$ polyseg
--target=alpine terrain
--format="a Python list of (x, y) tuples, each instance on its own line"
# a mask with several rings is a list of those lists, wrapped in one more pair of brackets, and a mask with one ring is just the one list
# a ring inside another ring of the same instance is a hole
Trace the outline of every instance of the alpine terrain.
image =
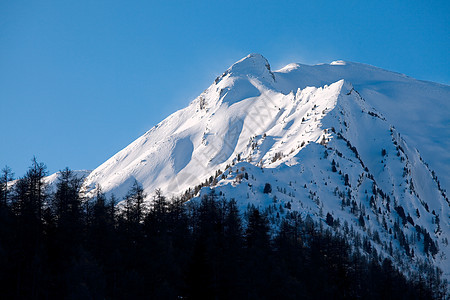
[(422, 81), (367, 65), (341, 61), (311, 66), (292, 63), (277, 71), (272, 71), (267, 60), (259, 54), (251, 54), (235, 63), (185, 108), (174, 113), (90, 173), (84, 183), (84, 191), (93, 196), (99, 185), (106, 194), (114, 194), (120, 201), (137, 180), (150, 196), (158, 187), (165, 195), (182, 197), (191, 204), (212, 193), (226, 199), (235, 199), (241, 211), (253, 205), (266, 213), (274, 230), (280, 226), (280, 217), (296, 210), (304, 220), (311, 220), (347, 237), (354, 247), (363, 249), (363, 253), (391, 259), (407, 276), (429, 272), (442, 272), (443, 278), (450, 278), (450, 249), (448, 245), (450, 230), (450, 201), (446, 190), (450, 187), (450, 86)]

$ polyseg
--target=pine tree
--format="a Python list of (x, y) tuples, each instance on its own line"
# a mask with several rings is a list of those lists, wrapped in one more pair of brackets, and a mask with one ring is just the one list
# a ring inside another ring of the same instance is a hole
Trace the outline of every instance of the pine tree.
[(327, 213), (326, 218), (326, 222), (329, 226), (333, 226), (334, 222), (334, 220), (333, 216), (329, 213)]
[(242, 244), (242, 239), (241, 241), (242, 233), (242, 226), (238, 208), (237, 203), (234, 199), (229, 200), (231, 201), (226, 202), (226, 211), (224, 223), (224, 232), (225, 238), (229, 244), (231, 248), (240, 248)]
[(109, 221), (110, 224), (114, 225), (116, 220), (116, 208), (117, 200), (114, 194), (113, 193), (110, 197), (110, 199), (107, 205), (107, 214)]
[(332, 161), (332, 172), (337, 172), (336, 164), (334, 158)]
[(248, 223), (247, 228), (245, 233), (246, 243), (248, 248), (256, 247), (266, 248), (270, 244), (269, 231), (269, 227), (267, 218), (263, 215), (260, 212), (257, 208), (251, 207), (249, 211), (247, 212), (248, 216)]
[(5, 207), (7, 205), (8, 201), (8, 196), (9, 192), (8, 188), (8, 182), (12, 181), (14, 178), (14, 174), (8, 166), (6, 166), (1, 170), (0, 181), (0, 208), (1, 206)]
[(70, 228), (80, 230), (79, 226), (80, 226), (82, 211), (82, 203), (79, 194), (83, 178), (77, 178), (73, 172), (68, 167), (60, 172), (56, 186), (56, 191), (53, 196), (52, 203), (53, 209), (57, 218), (58, 226), (63, 227), (67, 227), (70, 233)]
[(13, 195), (12, 194), (14, 210), (19, 217), (34, 218), (40, 223), (42, 220), (42, 214), (44, 203), (48, 196), (46, 188), (46, 183), (44, 182), (44, 178), (47, 174), (46, 167), (43, 163), (38, 163), (36, 158), (34, 156), (32, 163), (25, 176), (19, 179), (14, 186)]
[(363, 227), (365, 227), (365, 223), (364, 218), (362, 214), (360, 214), (358, 221), (360, 226)]
[(345, 186), (350, 186), (349, 179), (349, 178), (348, 174), (345, 174), (344, 178), (344, 182)]
[(135, 181), (127, 194), (124, 199), (125, 204), (124, 205), (125, 210), (124, 211), (126, 220), (130, 223), (139, 224), (143, 220), (144, 208), (143, 204), (146, 197), (146, 195), (143, 190), (142, 186), (135, 180)]
[(22, 276), (20, 281), (23, 285), (17, 287), (17, 296), (24, 298), (36, 298), (42, 287), (41, 281), (45, 279), (40, 274), (41, 270), (45, 265), (45, 258), (43, 245), (44, 231), (44, 212), (46, 208), (48, 195), (43, 177), (47, 174), (45, 164), (37, 162), (36, 158), (33, 158), (32, 164), (24, 177), (20, 178), (15, 184), (11, 195), (13, 210), (17, 217), (17, 229), (18, 243), (16, 246), (16, 252), (21, 258), (21, 264), (18, 273)]
[(266, 183), (264, 187), (263, 193), (264, 192), (266, 194), (268, 194), (272, 192), (272, 188), (270, 184), (271, 183)]

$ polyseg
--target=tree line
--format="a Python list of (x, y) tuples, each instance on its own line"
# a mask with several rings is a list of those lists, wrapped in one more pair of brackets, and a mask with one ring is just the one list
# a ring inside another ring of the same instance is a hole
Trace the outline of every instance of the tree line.
[(61, 172), (54, 191), (49, 191), (43, 179), (47, 174), (45, 165), (34, 159), (27, 173), (8, 188), (7, 184), (12, 178), (11, 170), (4, 168), (0, 182), (0, 288), (3, 299), (141, 299), (299, 299), (355, 298), (376, 299), (421, 299), (444, 298), (445, 294), (432, 279), (416, 278), (408, 279), (397, 270), (389, 259), (379, 260), (363, 254), (351, 247), (347, 240), (309, 218), (303, 219), (298, 212), (287, 212), (276, 231), (270, 226), (266, 213), (251, 205), (244, 213), (240, 212), (234, 199), (224, 199), (213, 192), (196, 201), (187, 202), (182, 198), (167, 199), (159, 189), (151, 197), (145, 194), (139, 183), (135, 182), (124, 199), (107, 198), (98, 187), (93, 198), (87, 199), (80, 190), (83, 179), (78, 178), (67, 168)]

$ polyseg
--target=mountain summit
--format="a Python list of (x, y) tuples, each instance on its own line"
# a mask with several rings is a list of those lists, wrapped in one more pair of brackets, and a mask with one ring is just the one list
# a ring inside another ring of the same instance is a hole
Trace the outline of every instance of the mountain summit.
[(227, 74), (231, 74), (231, 75), (236, 77), (245, 76), (251, 76), (259, 78), (269, 78), (274, 79), (274, 75), (271, 71), (269, 62), (266, 58), (259, 54), (250, 54), (234, 64), (225, 72), (223, 76)]
[(332, 228), (348, 235), (357, 248), (362, 239), (381, 256), (392, 258), (398, 267), (407, 273), (428, 265), (439, 267), (449, 277), (449, 265), (450, 204), (446, 190), (450, 185), (450, 127), (450, 87), (422, 81), (367, 65), (341, 61), (311, 66), (292, 63), (277, 71), (272, 71), (267, 60), (259, 54), (251, 54), (237, 62), (215, 80), (215, 82), (185, 108), (174, 113), (93, 171), (85, 181), (86, 190), (93, 192), (99, 185), (106, 193), (114, 193), (120, 200), (137, 179), (149, 195), (159, 187), (165, 194), (184, 197), (194, 202), (204, 194), (213, 191), (228, 199), (234, 198), (242, 209), (254, 205), (267, 210), (274, 227), (278, 226), (276, 216), (294, 210), (321, 223), (327, 213), (341, 225)]

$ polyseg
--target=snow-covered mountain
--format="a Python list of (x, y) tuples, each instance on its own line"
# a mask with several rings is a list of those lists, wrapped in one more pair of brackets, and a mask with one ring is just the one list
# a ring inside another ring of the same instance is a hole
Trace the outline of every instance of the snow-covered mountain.
[[(101, 184), (105, 191), (112, 191), (122, 197), (130, 184), (136, 178), (149, 192), (158, 187), (167, 193), (176, 194), (203, 181), (218, 169), (228, 164), (239, 154), (247, 151), (249, 138), (271, 132), (265, 147), (253, 161), (263, 160), (264, 165), (277, 152), (290, 153), (292, 145), (315, 140), (320, 136), (322, 115), (315, 111), (315, 118), (310, 118), (308, 109), (319, 101), (326, 101), (327, 93), (335, 93), (325, 87), (343, 79), (353, 86), (367, 103), (385, 116), (389, 123), (395, 126), (411, 147), (418, 148), (422, 156), (439, 177), (443, 190), (450, 186), (450, 138), (450, 123), (449, 104), (450, 87), (433, 83), (420, 81), (398, 74), (361, 64), (338, 61), (333, 63), (311, 66), (291, 64), (273, 73), (266, 59), (259, 55), (253, 54), (237, 62), (186, 108), (173, 114), (93, 171), (88, 180), (89, 185)], [(303, 118), (310, 119), (306, 123), (309, 129), (305, 131), (286, 122)], [(299, 99), (310, 97), (310, 104), (300, 104)], [(328, 111), (333, 108), (333, 101), (329, 101)], [(282, 122), (290, 126), (281, 126)]]
[[(312, 66), (291, 64), (277, 71), (272, 71), (267, 60), (259, 54), (252, 54), (235, 63), (187, 107), (174, 113), (96, 169), (86, 178), (85, 186), (92, 191), (100, 184), (103, 191), (123, 197), (136, 179), (150, 195), (158, 187), (168, 196), (186, 193), (194, 198), (212, 189), (229, 199), (234, 197), (243, 209), (252, 204), (272, 212), (274, 225), (277, 215), (296, 210), (316, 220), (323, 220), (328, 212), (341, 224), (334, 229), (350, 234), (353, 240), (370, 237), (371, 247), (384, 256), (392, 256), (400, 267), (414, 263), (417, 267), (428, 262), (440, 267), (449, 278), (449, 200), (446, 190), (450, 185), (450, 87), (418, 80), (363, 64), (338, 61), (332, 63)], [(271, 185), (271, 191), (263, 191), (267, 183)]]

